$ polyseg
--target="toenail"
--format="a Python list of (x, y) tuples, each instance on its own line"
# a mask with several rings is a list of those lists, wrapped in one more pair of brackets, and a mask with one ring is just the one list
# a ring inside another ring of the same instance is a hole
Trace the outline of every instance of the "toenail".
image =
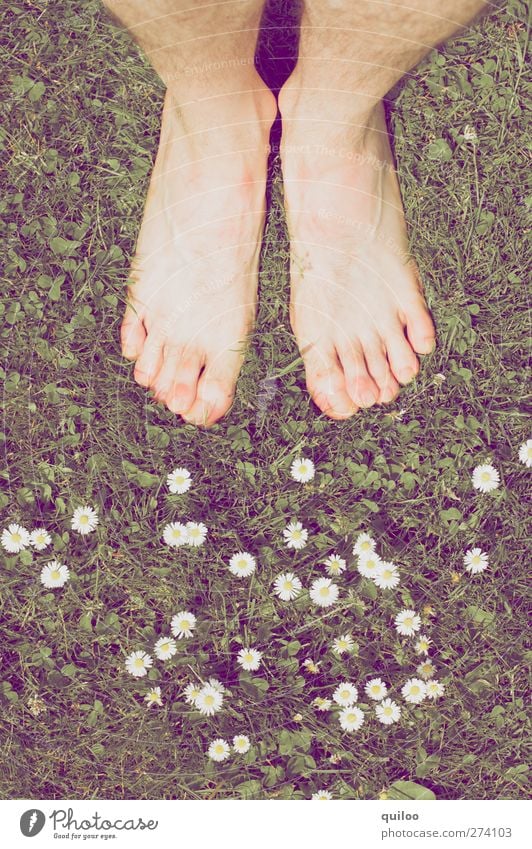
[(411, 381), (415, 376), (415, 372), (410, 368), (406, 368), (399, 371), (398, 378), (401, 383), (407, 383)]
[(361, 401), (364, 406), (370, 406), (374, 404), (376, 400), (375, 394), (371, 390), (367, 390), (362, 392), (360, 398), (361, 396)]
[(425, 349), (427, 353), (432, 353), (432, 352), (435, 348), (435, 341), (434, 337), (425, 337), (424, 342)]

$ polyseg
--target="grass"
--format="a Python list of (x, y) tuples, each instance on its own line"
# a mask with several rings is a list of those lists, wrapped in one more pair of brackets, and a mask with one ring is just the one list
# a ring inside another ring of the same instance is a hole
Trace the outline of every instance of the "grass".
[[(52, 532), (54, 556), (68, 564), (73, 577), (62, 590), (46, 591), (37, 578), (49, 552), (5, 555), (1, 588), (1, 798), (307, 798), (321, 787), (346, 800), (424, 794), (444, 798), (521, 798), (526, 791), (525, 563), (528, 470), (516, 460), (519, 445), (529, 436), (524, 408), (530, 318), (526, 290), (525, 105), (523, 75), (527, 37), (524, 3), (509, 1), (427, 60), (393, 92), (389, 108), (414, 253), (420, 265), (439, 334), (438, 349), (392, 408), (369, 410), (342, 424), (327, 420), (310, 404), (287, 318), (287, 244), (278, 161), (272, 156), (269, 216), (262, 255), (259, 323), (231, 414), (208, 433), (182, 424), (137, 388), (117, 346), (124, 287), (158, 135), (162, 88), (128, 39), (110, 25), (96, 0), (80, 3), (10, 0), (2, 6), (2, 237), (4, 253), (1, 341), (3, 364), (3, 524), (44, 525)], [(367, 721), (353, 737), (342, 733), (335, 714), (317, 713), (310, 703), (347, 678), (362, 686), (372, 675), (382, 675), (403, 707), (401, 722), (387, 730), (360, 697)], [(399, 609), (411, 606), (420, 613), (445, 696), (417, 707), (405, 705), (398, 691), (418, 663), (410, 639), (397, 637), (392, 622)], [(292, 564), (306, 585), (324, 573), (319, 563), (334, 550), (347, 558), (351, 568), (338, 580), (341, 598), (329, 612), (318, 614), (305, 593), (291, 605), (273, 599), (271, 581)], [(124, 657), (168, 632), (171, 615), (186, 607), (197, 613), (198, 629), (167, 665), (157, 661), (146, 680), (125, 674)], [(382, 555), (399, 563), (403, 582), (393, 594), (379, 591), (353, 567), (352, 543), (361, 529), (373, 532)], [(204, 719), (180, 695), (187, 682), (215, 675), (229, 690), (222, 713)], [(211, 531), (204, 548), (171, 550), (160, 543), (162, 526), (181, 517), (204, 521)], [(249, 754), (215, 765), (204, 755), (211, 739), (247, 733), (253, 744)], [(99, 506), (101, 522), (97, 532), (83, 538), (69, 530), (73, 508), (85, 502)], [(490, 496), (473, 491), (470, 479), (473, 467), (491, 457), (503, 482)], [(238, 581), (228, 574), (226, 560), (239, 548), (254, 552), (260, 565), (252, 579)], [(309, 545), (295, 555), (282, 546), (282, 528), (297, 518), (311, 531)], [(259, 673), (238, 676), (235, 654), (248, 640), (265, 653)], [(186, 496), (170, 496), (164, 478), (178, 464), (190, 468), (195, 484)], [(318, 470), (312, 483), (302, 486), (289, 478), (290, 462), (300, 453), (313, 458)], [(462, 553), (474, 544), (489, 552), (490, 569), (474, 577), (463, 570)], [(331, 654), (331, 639), (350, 630), (357, 644), (346, 661)], [(148, 710), (142, 696), (154, 684), (161, 687), (165, 705)], [(276, 67), (267, 44), (261, 48), (264, 67)], [(321, 664), (313, 676), (302, 665), (307, 656)], [(478, 143), (464, 140), (465, 124), (476, 128)]]

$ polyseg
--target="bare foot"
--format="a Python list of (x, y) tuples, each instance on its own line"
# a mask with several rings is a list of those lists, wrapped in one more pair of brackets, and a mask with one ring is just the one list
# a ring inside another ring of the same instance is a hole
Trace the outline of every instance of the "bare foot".
[(315, 117), (293, 120), (298, 102), (282, 89), (279, 100), (283, 120), (282, 159), (286, 207), (291, 244), (291, 323), (305, 364), (308, 390), (319, 408), (334, 419), (351, 417), (359, 408), (392, 401), (399, 393), (399, 384), (407, 384), (419, 370), (418, 354), (427, 354), (434, 348), (434, 328), (422, 294), (417, 268), (409, 256), (403, 209), (381, 102), (367, 115), (345, 124), (329, 125)]
[(166, 95), (159, 148), (151, 180), (131, 274), (132, 283), (121, 331), (123, 355), (136, 361), (134, 376), (139, 384), (152, 390), (156, 399), (189, 422), (210, 427), (231, 407), (249, 333), (253, 325), (256, 309), (258, 259), (265, 214), (265, 187), (269, 130), (276, 113), (275, 97), (266, 89), (229, 96), (221, 116), (207, 105), (201, 115), (214, 115), (210, 127), (177, 109), (170, 93)]

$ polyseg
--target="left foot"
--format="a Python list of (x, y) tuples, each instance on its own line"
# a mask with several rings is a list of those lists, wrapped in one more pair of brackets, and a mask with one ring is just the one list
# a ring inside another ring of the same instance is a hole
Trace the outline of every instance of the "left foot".
[(291, 243), (291, 322), (305, 365), (308, 390), (317, 406), (333, 419), (344, 419), (373, 404), (390, 403), (419, 370), (418, 355), (432, 352), (435, 340), (434, 327), (423, 296), (416, 265), (409, 257), (407, 235), (400, 192), (381, 102), (365, 115), (344, 123), (317, 120), (318, 110), (298, 118), (298, 97), (285, 87), (278, 98), (283, 120), (281, 151), (286, 209)]

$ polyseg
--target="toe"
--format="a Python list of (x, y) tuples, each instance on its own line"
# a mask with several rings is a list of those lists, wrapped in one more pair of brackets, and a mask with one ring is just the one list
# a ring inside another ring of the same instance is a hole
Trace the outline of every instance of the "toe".
[(121, 327), (121, 341), (122, 353), (125, 358), (132, 360), (136, 360), (141, 354), (146, 338), (146, 332), (141, 318), (133, 310), (130, 306), (127, 306)]
[(141, 386), (148, 387), (153, 386), (163, 361), (163, 347), (162, 340), (153, 333), (148, 334), (148, 335), (141, 353), (136, 363), (134, 373), (135, 379)]
[(401, 329), (396, 328), (388, 333), (385, 337), (385, 344), (389, 363), (394, 377), (400, 384), (404, 385), (411, 381), (419, 371), (419, 362), (412, 348)]
[(199, 379), (195, 400), (191, 406), (182, 416), (186, 422), (205, 427), (209, 427), (216, 423), (222, 416), (226, 414), (232, 405), (235, 393), (235, 382), (220, 379), (212, 376), (207, 367)]
[(371, 406), (378, 401), (380, 393), (379, 389), (368, 370), (364, 356), (359, 346), (353, 345), (348, 351), (344, 350), (338, 353), (345, 377), (345, 386), (348, 394), (356, 406), (367, 408)]
[(173, 381), (166, 397), (167, 405), (171, 411), (177, 414), (184, 414), (192, 408), (196, 400), (199, 379), (202, 366), (200, 355), (188, 354), (180, 357), (176, 363), (175, 371), (173, 377)]
[(332, 347), (328, 350), (322, 350), (312, 347), (303, 354), (306, 372), (307, 388), (315, 404), (330, 418), (341, 420), (350, 417), (358, 411), (358, 407), (347, 392), (345, 376), (335, 351)]
[(410, 309), (406, 316), (406, 326), (407, 336), (411, 346), (416, 353), (421, 354), (429, 354), (434, 350), (435, 344), (435, 330), (433, 322), (427, 308), (423, 302), (421, 302)]
[(396, 397), (399, 391), (400, 387), (393, 375), (388, 361), (386, 355), (386, 351), (382, 343), (375, 341), (366, 345), (364, 349), (365, 361), (369, 372), (378, 388), (378, 403), (389, 403)]

